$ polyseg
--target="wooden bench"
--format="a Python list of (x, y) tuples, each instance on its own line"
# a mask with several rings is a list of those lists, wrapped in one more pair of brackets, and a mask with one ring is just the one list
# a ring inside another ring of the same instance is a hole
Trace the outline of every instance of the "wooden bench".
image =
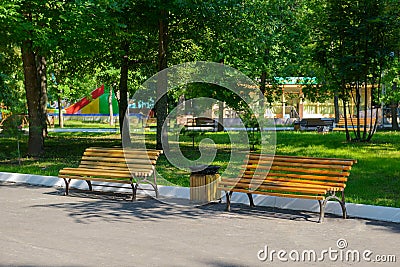
[(302, 128), (308, 130), (312, 129), (313, 130), (318, 130), (318, 132), (324, 132), (322, 133), (329, 132), (329, 130), (333, 128), (333, 119), (315, 118), (304, 118), (299, 122), (300, 126), (300, 130)]
[(65, 195), (69, 195), (69, 187), (72, 179), (85, 180), (87, 183), (90, 191), (92, 191), (92, 185), (98, 185), (91, 182), (107, 182), (101, 186), (125, 188), (127, 187), (110, 185), (107, 183), (117, 183), (130, 185), (132, 192), (132, 200), (136, 199), (136, 193), (139, 188), (139, 183), (145, 183), (150, 184), (155, 192), (156, 197), (158, 197), (158, 192), (155, 169), (156, 162), (162, 151), (158, 150), (145, 150), (133, 149), (111, 148), (103, 148), (94, 147), (86, 149), (82, 157), (79, 167), (75, 168), (65, 168), (60, 171), (58, 176), (64, 180), (66, 186), (65, 191)]
[(10, 114), (5, 112), (1, 112), (0, 121), (0, 126), (2, 126), (4, 121), (6, 120), (9, 115), (10, 117)]
[(28, 119), (28, 115), (20, 114), (9, 114), (5, 115), (1, 115), (4, 116), (0, 123), (0, 126), (2, 126), (5, 128), (9, 127), (10, 128), (14, 128), (18, 126), (21, 126), (22, 128), (28, 125), (29, 124)]
[(336, 200), (340, 203), (343, 214), (343, 219), (347, 216), (346, 212), (344, 191), (351, 168), (357, 160), (328, 158), (318, 158), (290, 156), (250, 154), (248, 155), (242, 172), (238, 178), (223, 178), (217, 188), (226, 192), (227, 211), (230, 211), (230, 199), (233, 192), (239, 192), (246, 193), (249, 199), (251, 208), (254, 204), (251, 194), (258, 194), (282, 197), (296, 198), (318, 200), (320, 208), (319, 222), (323, 221), (326, 205), (328, 201), (332, 199)]
[(211, 118), (203, 117), (195, 117), (193, 118), (188, 118), (186, 123), (185, 126), (188, 129), (192, 130), (196, 128), (198, 129), (202, 129), (212, 128), (212, 131), (216, 131), (218, 126), (218, 125), (217, 121)]
[[(157, 118), (148, 118), (145, 123), (144, 128), (148, 130), (155, 129), (157, 128)], [(170, 119), (168, 118), (167, 117), (166, 121), (168, 125), (169, 127), (170, 125)], [(143, 124), (142, 125), (143, 127)]]
[[(346, 129), (345, 122), (345, 118), (340, 118), (338, 122), (334, 128), (332, 129), (335, 131), (345, 131)], [(347, 129), (352, 130), (350, 129), (355, 129), (357, 126), (357, 118), (347, 118)], [(367, 118), (366, 121), (366, 128), (368, 129), (375, 124), (376, 120), (375, 118)], [(360, 128), (364, 128), (365, 123), (365, 119), (364, 118), (360, 118), (359, 121), (360, 124)]]
[(157, 119), (155, 118), (148, 118), (146, 121), (145, 128), (149, 129), (154, 128), (158, 127), (157, 126)]

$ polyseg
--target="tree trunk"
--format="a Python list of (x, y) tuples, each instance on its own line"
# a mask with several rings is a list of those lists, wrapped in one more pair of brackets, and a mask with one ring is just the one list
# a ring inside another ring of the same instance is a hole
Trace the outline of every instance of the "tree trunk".
[(351, 138), (349, 133), (347, 117), (347, 104), (345, 100), (343, 98), (342, 102), (343, 100), (343, 112), (345, 121), (345, 125), (346, 139), (347, 141), (351, 141)]
[[(166, 127), (164, 132), (162, 128), (167, 116), (167, 105), (168, 101), (167, 94), (167, 75), (165, 71), (162, 75), (159, 75), (157, 89), (157, 97), (158, 101), (156, 102), (155, 111), (157, 119), (157, 125), (156, 148), (159, 149), (163, 149), (162, 139), (168, 140), (162, 136), (166, 137), (167, 134)], [(168, 42), (168, 14), (167, 10), (163, 9), (160, 11), (159, 26), (159, 38), (158, 61), (158, 70), (159, 72), (167, 68), (167, 48)]]
[[(359, 82), (357, 82), (356, 85), (356, 104), (357, 122), (356, 127), (356, 131), (354, 131), (356, 135), (356, 140), (359, 141), (361, 140), (360, 125), (360, 114), (361, 98)], [(353, 121), (352, 119), (351, 121)]]
[(218, 120), (217, 131), (219, 132), (224, 131), (224, 126), (223, 128), (224, 120), (224, 103), (223, 101), (219, 101), (219, 107)]
[(23, 66), (24, 74), (24, 83), (25, 87), (29, 118), (29, 128), (28, 151), (28, 155), (33, 156), (39, 156), (44, 153), (44, 140), (42, 132), (43, 127), (42, 124), (40, 107), (41, 95), (41, 90), (40, 85), (38, 82), (38, 78), (35, 59), (35, 55), (32, 49), (32, 40), (25, 40), (22, 45), (21, 51), (22, 53)]
[(113, 101), (112, 95), (113, 97), (113, 92), (112, 87), (110, 87), (109, 92), (108, 102), (109, 104), (109, 112), (110, 126), (113, 126), (114, 124), (114, 120), (113, 107), (113, 103), (112, 99)]
[(336, 93), (335, 92), (334, 101), (334, 107), (335, 119), (335, 123), (338, 123), (340, 118), (339, 105), (339, 99)]
[[(221, 100), (219, 100), (218, 103), (218, 118), (217, 131), (220, 132), (224, 131), (224, 126), (223, 128), (224, 120), (224, 102)], [(224, 58), (220, 59), (219, 63), (223, 65), (224, 63)]]
[[(394, 101), (392, 101), (391, 104), (390, 108), (391, 108), (392, 127), (393, 130), (399, 130), (398, 117), (398, 102)], [(395, 92), (397, 89), (397, 83), (393, 83), (392, 87), (392, 91)]]
[(42, 126), (42, 133), (43, 137), (47, 137), (48, 135), (47, 120), (48, 122), (47, 113), (47, 104), (48, 100), (47, 91), (47, 64), (46, 60), (44, 56), (38, 55), (37, 58), (37, 68), (38, 78), (40, 86), (40, 106), (39, 108)]
[(265, 96), (266, 90), (266, 73), (264, 70), (261, 75), (260, 88), (260, 90), (263, 96)]
[(392, 102), (390, 106), (391, 111), (392, 125), (392, 130), (399, 130), (398, 117), (398, 103), (394, 102)]
[[(368, 79), (366, 76), (366, 81), (364, 84), (364, 116), (363, 121), (364, 119), (363, 126), (363, 132), (362, 141), (366, 141), (367, 139), (367, 129), (368, 109)], [(371, 119), (373, 114), (373, 110), (372, 95), (373, 86), (372, 84), (371, 93), (371, 101), (370, 105), (371, 109), (370, 108), (371, 115)], [(368, 120), (370, 121), (369, 129), (373, 129), (371, 128), (375, 126), (373, 125), (372, 124), (372, 120)]]
[(120, 74), (119, 93), (120, 97), (119, 98), (119, 119), (121, 138), (124, 146), (130, 146), (131, 142), (129, 130), (129, 121), (127, 116), (125, 116), (127, 112), (128, 106), (128, 78), (129, 60), (128, 56), (129, 52), (129, 44), (130, 43), (126, 42), (123, 47), (125, 54), (122, 59), (121, 66)]
[(59, 126), (60, 128), (64, 128), (64, 122), (62, 110), (62, 105), (61, 94), (61, 90), (59, 89), (58, 103), (59, 119)]
[[(262, 95), (262, 97), (260, 105), (262, 118), (260, 127), (260, 131), (263, 131), (265, 126), (264, 123), (265, 118), (266, 108), (267, 103), (265, 102), (266, 98), (265, 99), (266, 92), (267, 72), (264, 68), (261, 75), (260, 88)], [(269, 59), (270, 51), (269, 49), (265, 49), (264, 54), (263, 62), (267, 65), (269, 64)]]
[[(262, 125), (259, 125), (260, 131), (263, 131), (265, 126), (264, 123), (266, 108), (265, 98), (266, 90), (266, 79), (267, 75), (266, 71), (262, 71), (260, 84), (260, 89), (262, 96), (260, 103), (260, 109), (261, 114), (260, 114), (262, 117), (260, 121)], [(269, 50), (268, 53), (269, 55)]]

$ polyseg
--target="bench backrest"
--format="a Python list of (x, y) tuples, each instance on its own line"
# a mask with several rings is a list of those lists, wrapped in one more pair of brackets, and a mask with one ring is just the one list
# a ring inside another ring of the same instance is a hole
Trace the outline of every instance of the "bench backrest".
[(129, 170), (134, 176), (148, 176), (152, 174), (154, 167), (159, 156), (163, 152), (160, 150), (149, 150), (113, 148), (106, 148), (92, 147), (86, 149), (82, 157), (79, 168), (84, 168), (102, 170), (106, 172), (108, 170), (125, 172)]
[(157, 125), (157, 118), (149, 118), (146, 120), (146, 124), (145, 122), (146, 127), (155, 126)]
[(214, 119), (205, 117), (199, 117), (197, 118), (196, 119), (196, 125), (201, 126), (205, 125), (209, 125), (211, 126), (216, 124), (216, 121)]
[(333, 119), (312, 118), (304, 118), (300, 121), (300, 125), (305, 127), (322, 126), (333, 126)]
[[(350, 126), (356, 126), (358, 118), (347, 118), (347, 125)], [(375, 124), (376, 119), (374, 118), (366, 118), (366, 122), (367, 125), (371, 125)], [(337, 124), (339, 126), (345, 126), (345, 118), (340, 118)], [(365, 118), (360, 118), (359, 121), (360, 125), (364, 125), (365, 119)]]
[(289, 183), (295, 186), (296, 183), (301, 184), (303, 183), (319, 185), (324, 185), (329, 187), (344, 188), (352, 166), (357, 160), (327, 158), (317, 158), (305, 157), (270, 155), (250, 154), (247, 158), (247, 162), (241, 175), (241, 181), (246, 180), (256, 184), (265, 181)]
[(203, 117), (196, 117), (194, 118), (189, 118), (188, 117), (186, 126), (199, 126), (197, 127), (206, 126), (215, 126), (217, 121), (211, 118)]

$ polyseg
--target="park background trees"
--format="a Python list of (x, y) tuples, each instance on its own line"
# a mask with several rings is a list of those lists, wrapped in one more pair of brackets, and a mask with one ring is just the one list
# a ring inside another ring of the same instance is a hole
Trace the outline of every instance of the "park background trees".
[[(28, 154), (36, 156), (44, 153), (46, 133), (46, 99), (59, 100), (66, 97), (71, 102), (86, 95), (96, 86), (106, 83), (118, 94), (121, 134), (123, 127), (123, 119), (128, 103), (128, 96), (133, 94), (140, 84), (155, 73), (172, 65), (195, 60), (219, 62), (235, 68), (257, 81), (269, 104), (275, 101), (282, 92), (278, 86), (272, 86), (275, 77), (297, 76), (316, 77), (321, 84), (316, 88), (311, 86), (304, 90), (305, 96), (315, 100), (330, 97), (340, 98), (346, 109), (350, 100), (349, 93), (354, 91), (359, 111), (380, 102), (381, 84), (385, 84), (387, 101), (394, 107), (398, 104), (399, 50), (399, 7), (396, 0), (371, 1), (323, 0), (267, 0), (231, 0), (227, 1), (209, 0), (139, 0), (135, 1), (105, 0), (65, 1), (25, 0), (5, 0), (0, 3), (0, 22), (2, 26), (0, 41), (0, 101), (9, 106), (16, 106), (16, 102), (21, 103), (19, 113), (25, 104), (18, 99), (25, 96), (30, 124)], [(156, 114), (159, 119), (157, 143), (161, 145), (161, 126), (168, 111), (168, 105), (178, 101), (166, 99), (179, 96), (172, 94), (163, 98), (156, 106)], [(371, 100), (375, 103), (362, 104), (358, 94), (368, 84), (374, 84)], [(366, 141), (371, 139), (373, 131), (364, 130), (359, 125), (354, 138), (347, 132), (347, 139)], [(216, 87), (208, 87), (202, 92), (225, 100), (227, 92)]]
[[(326, 81), (330, 86), (331, 92), (343, 101), (343, 116), (347, 120), (349, 114), (357, 117), (357, 124), (353, 131), (346, 127), (346, 140), (369, 141), (376, 129), (378, 116), (377, 109), (381, 107), (382, 78), (387, 71), (393, 68), (395, 53), (399, 48), (399, 23), (398, 2), (390, 0), (352, 1), (334, 0), (332, 1), (317, 1), (323, 5), (313, 6), (312, 14), (315, 19), (313, 25), (315, 36), (314, 54), (316, 61), (322, 65)], [(353, 100), (356, 109), (354, 113), (350, 108), (350, 104)], [(359, 122), (364, 119), (364, 123)]]

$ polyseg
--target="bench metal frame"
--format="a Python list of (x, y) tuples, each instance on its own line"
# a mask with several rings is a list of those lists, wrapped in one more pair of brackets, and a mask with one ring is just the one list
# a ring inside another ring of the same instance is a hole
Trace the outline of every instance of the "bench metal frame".
[[(325, 209), (327, 204), (329, 200), (333, 199), (338, 201), (341, 207), (343, 216), (342, 214), (343, 219), (347, 219), (347, 212), (345, 204), (345, 200), (344, 191), (342, 191), (342, 196), (340, 199), (337, 195), (336, 197), (336, 192), (330, 191), (330, 195), (328, 196), (323, 200), (318, 200), (320, 210), (319, 213), (319, 218), (318, 222), (320, 223), (323, 222), (325, 213)], [(231, 198), (234, 191), (225, 191), (226, 199), (226, 211), (231, 211)], [(252, 193), (245, 193), (248, 197), (249, 201), (249, 206), (252, 207), (256, 207), (253, 200)]]

